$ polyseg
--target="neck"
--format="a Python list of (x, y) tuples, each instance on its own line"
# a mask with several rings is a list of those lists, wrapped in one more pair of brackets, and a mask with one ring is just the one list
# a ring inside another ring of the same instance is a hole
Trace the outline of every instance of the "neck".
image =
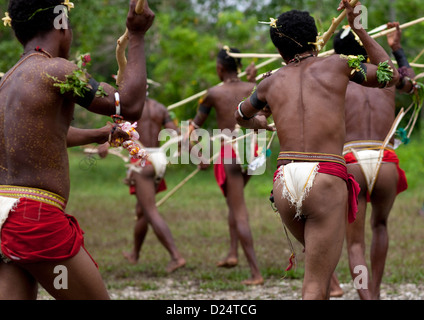
[(303, 60), (308, 58), (316, 56), (314, 51), (309, 51), (301, 54), (297, 54), (291, 59), (285, 59), (285, 61), (287, 64), (294, 63), (299, 63)]
[(232, 74), (227, 74), (223, 77), (223, 81), (224, 83), (239, 82), (240, 80), (240, 79), (236, 73), (230, 73)]
[(35, 38), (31, 40), (24, 46), (24, 55), (36, 52), (41, 52), (51, 57), (58, 57), (59, 55), (59, 50), (53, 46), (52, 46), (50, 41), (46, 41), (40, 38)]

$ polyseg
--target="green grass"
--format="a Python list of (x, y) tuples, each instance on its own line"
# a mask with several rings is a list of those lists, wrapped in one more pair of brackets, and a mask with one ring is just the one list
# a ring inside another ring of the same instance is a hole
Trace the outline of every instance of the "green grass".
[[(157, 286), (154, 281), (167, 277), (165, 268), (169, 260), (169, 255), (150, 229), (143, 246), (139, 263), (135, 265), (128, 264), (121, 253), (132, 248), (136, 198), (129, 195), (128, 187), (123, 184), (126, 169), (122, 160), (112, 155), (102, 160), (96, 158), (89, 167), (85, 156), (78, 147), (70, 151), (71, 177), (71, 195), (66, 212), (76, 216), (85, 234), (86, 247), (99, 264), (102, 275), (109, 288), (122, 288), (126, 286), (135, 286), (142, 290), (154, 290)], [(187, 266), (172, 275), (175, 280), (182, 282), (189, 280), (194, 281), (202, 288), (212, 290), (244, 290), (240, 281), (250, 276), (248, 266), (241, 248), (239, 246), (239, 266), (233, 269), (216, 268), (216, 262), (224, 257), (228, 251), (229, 239), (227, 220), (227, 209), (224, 198), (214, 179), (212, 167), (205, 171), (201, 171), (160, 207), (160, 212), (168, 224), (179, 249), (187, 261)], [(389, 228), (390, 244), (383, 283), (422, 283), (424, 279), (423, 262), (424, 218), (417, 213), (424, 201), (423, 182), (424, 137), (422, 133), (409, 144), (398, 149), (401, 165), (406, 171), (410, 187), (407, 191), (399, 195), (389, 218)], [(253, 177), (245, 189), (245, 194), (256, 253), (263, 276), (267, 279), (280, 279), (284, 274), (290, 253), (288, 243), (279, 217), (273, 212), (268, 199), (271, 190), (278, 146), (274, 142), (273, 149), (265, 174)], [(166, 180), (169, 191), (197, 167), (190, 165), (170, 165), (167, 171)], [(351, 282), (345, 249), (336, 270), (341, 282)], [(301, 246), (293, 240), (298, 258), (298, 269), (287, 274), (288, 278), (303, 279), (303, 256)], [(370, 240), (370, 229), (368, 224), (366, 236), (368, 245)], [(166, 191), (157, 195), (157, 201), (165, 195)]]

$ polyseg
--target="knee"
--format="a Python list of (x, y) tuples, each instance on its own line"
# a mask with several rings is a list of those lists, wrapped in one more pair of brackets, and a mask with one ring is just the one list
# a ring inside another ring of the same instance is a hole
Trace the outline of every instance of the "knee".
[(373, 218), (371, 221), (371, 226), (372, 230), (377, 231), (382, 231), (387, 229), (387, 219), (377, 219)]
[(363, 255), (365, 252), (365, 245), (364, 241), (356, 241), (358, 242), (353, 242), (349, 243), (347, 248), (349, 257), (350, 256), (355, 255)]

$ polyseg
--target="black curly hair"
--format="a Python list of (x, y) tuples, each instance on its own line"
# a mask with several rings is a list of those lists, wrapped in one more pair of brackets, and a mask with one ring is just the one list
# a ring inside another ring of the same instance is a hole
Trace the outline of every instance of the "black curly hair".
[(316, 42), (318, 31), (313, 17), (306, 11), (292, 10), (283, 13), (279, 16), (276, 22), (276, 25), (270, 27), (270, 33), (271, 39), (276, 48), (278, 49), (285, 59), (292, 59), (296, 54), (300, 54), (308, 51), (315, 50), (315, 46), (312, 43)]
[(8, 12), (12, 20), (12, 27), (18, 40), (24, 45), (37, 35), (50, 31), (54, 28), (54, 21), (59, 14), (54, 13), (54, 8), (62, 4), (64, 0), (9, 0)]
[[(217, 61), (224, 66), (225, 69), (229, 71), (233, 71), (237, 72), (238, 70), (242, 68), (241, 58), (234, 58), (228, 55), (227, 50), (224, 48), (219, 51), (217, 58)], [(229, 48), (229, 52), (232, 53), (240, 53), (240, 51), (236, 48)]]
[(345, 30), (341, 29), (334, 37), (333, 42), (333, 47), (335, 51), (335, 53), (339, 54), (350, 55), (356, 55), (354, 56), (362, 55), (366, 58), (368, 56), (366, 51), (364, 47), (360, 45), (360, 43), (356, 40), (355, 35), (351, 32), (350, 32), (342, 39), (341, 40), (341, 36)]

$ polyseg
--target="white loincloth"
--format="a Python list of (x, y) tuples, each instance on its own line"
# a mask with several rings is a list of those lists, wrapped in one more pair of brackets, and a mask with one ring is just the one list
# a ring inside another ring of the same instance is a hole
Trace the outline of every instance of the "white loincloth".
[(361, 169), (366, 180), (368, 192), (371, 194), (375, 184), (379, 171), (383, 157), (383, 152), (376, 150), (359, 150), (351, 149)]
[[(8, 217), (10, 212), (13, 211), (14, 207), (18, 204), (19, 200), (14, 198), (4, 197), (0, 196), (0, 245), (1, 243), (1, 230), (4, 223)], [(1, 259), (5, 262), (11, 261), (5, 257), (2, 253), (1, 250), (1, 246), (0, 249), (0, 259)]]
[[(167, 160), (166, 155), (162, 148), (144, 148), (149, 155), (147, 161), (151, 162), (154, 168), (155, 172), (155, 180), (158, 184), (162, 180), (165, 175), (167, 164)], [(141, 173), (143, 168), (138, 162), (136, 163), (126, 165), (128, 168), (127, 175), (128, 179), (133, 171), (134, 172)]]
[(279, 167), (276, 177), (276, 181), (283, 186), (282, 197), (288, 200), (292, 205), (296, 207), (296, 217), (300, 217), (302, 213), (302, 204), (313, 184), (319, 167), (319, 162), (294, 162)]

